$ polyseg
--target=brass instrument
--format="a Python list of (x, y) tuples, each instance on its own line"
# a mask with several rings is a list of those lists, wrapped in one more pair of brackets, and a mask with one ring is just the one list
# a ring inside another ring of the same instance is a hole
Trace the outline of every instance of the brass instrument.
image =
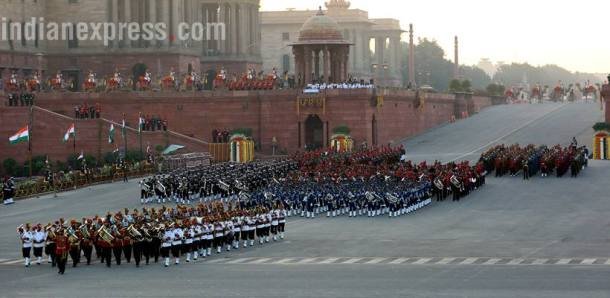
[(230, 185), (221, 180), (218, 180), (218, 184), (221, 189), (225, 191), (229, 191), (230, 189)]
[(456, 175), (452, 175), (452, 177), (450, 179), (451, 183), (457, 188), (460, 189), (462, 188), (462, 184), (461, 183), (457, 177)]
[(396, 196), (390, 193), (388, 193), (387, 192), (386, 197), (390, 203), (394, 204), (398, 203), (400, 199)]
[(56, 236), (55, 231), (52, 224), (49, 224), (44, 227), (44, 231), (48, 232), (47, 233), (47, 237), (50, 238), (54, 239)]
[(24, 224), (22, 224), (15, 229), (19, 232), (21, 230), (23, 230), (24, 226)]
[(98, 236), (104, 241), (110, 244), (111, 244), (114, 239), (115, 239), (105, 226), (102, 226), (97, 232)]
[(441, 177), (436, 177), (434, 180), (434, 184), (439, 190), (443, 190), (444, 188), (444, 186), (440, 178)]
[(89, 238), (90, 236), (89, 230), (86, 224), (82, 224), (79, 228), (79, 230), (84, 238)]
[(71, 227), (66, 230), (68, 235), (68, 240), (71, 244), (75, 244), (79, 242), (79, 238), (76, 234), (76, 231)]
[(133, 239), (140, 241), (143, 239), (143, 236), (134, 225), (130, 225), (127, 229), (127, 231)]
[(365, 194), (365, 195), (369, 203), (372, 203), (376, 201), (377, 199), (376, 197), (372, 192), (368, 191)]

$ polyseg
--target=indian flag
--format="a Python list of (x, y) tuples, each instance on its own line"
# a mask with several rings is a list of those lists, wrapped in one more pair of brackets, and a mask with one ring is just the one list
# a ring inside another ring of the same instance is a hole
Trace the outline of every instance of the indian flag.
[(29, 141), (29, 126), (26, 126), (20, 130), (15, 134), (9, 138), (10, 145), (11, 144), (16, 144)]
[(74, 122), (68, 129), (65, 134), (63, 138), (63, 142), (65, 143), (69, 140), (70, 136), (75, 136), (75, 127)]
[(109, 137), (108, 141), (111, 145), (112, 144), (114, 143), (115, 129), (113, 124), (110, 125), (109, 133)]

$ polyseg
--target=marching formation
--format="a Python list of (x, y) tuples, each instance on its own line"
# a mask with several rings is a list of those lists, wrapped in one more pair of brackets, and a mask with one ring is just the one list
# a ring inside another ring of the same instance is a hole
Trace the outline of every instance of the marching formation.
[(161, 207), (131, 211), (127, 209), (101, 217), (83, 218), (81, 222), (72, 219), (68, 224), (63, 218), (44, 226), (26, 224), (16, 228), (22, 243), (22, 252), (26, 268), (31, 265), (31, 253), (32, 247), (36, 264), (40, 265), (43, 260), (43, 249), (53, 267), (57, 266), (60, 274), (64, 273), (69, 254), (73, 268), (81, 264), (81, 257), (88, 266), (92, 263), (94, 250), (98, 260), (111, 267), (113, 257), (117, 265), (121, 265), (123, 257), (127, 263), (131, 263), (132, 256), (137, 268), (143, 260), (147, 266), (151, 260), (157, 263), (160, 257), (165, 267), (170, 266), (170, 256), (177, 266), (182, 258), (187, 262), (203, 258), (226, 251), (253, 246), (257, 240), (259, 245), (284, 239), (287, 213), (280, 201), (268, 200), (267, 204), (273, 208), (258, 206), (254, 208), (243, 208), (234, 202), (230, 203), (216, 201), (198, 204), (194, 206), (183, 206), (179, 205), (175, 208)]
[(458, 164), (452, 163), (444, 165), (439, 162), (429, 165), (400, 161), (405, 152), (403, 148), (383, 147), (351, 153), (319, 150), (295, 155), (290, 159), (259, 161), (246, 164), (223, 163), (141, 180), (141, 203), (177, 203), (176, 207), (146, 208), (122, 211), (67, 222), (61, 219), (45, 226), (25, 224), (17, 228), (22, 244), (25, 266), (30, 266), (32, 247), (36, 264), (42, 264), (43, 250), (50, 264), (58, 266), (60, 274), (64, 274), (69, 255), (73, 268), (82, 263), (90, 264), (96, 259), (110, 267), (113, 261), (120, 266), (123, 259), (129, 264), (133, 258), (136, 266), (160, 261), (167, 267), (172, 263), (178, 265), (181, 260), (189, 262), (218, 253), (284, 239), (286, 218), (293, 215), (311, 218), (324, 213), (329, 217), (347, 215), (351, 217), (363, 216), (374, 217), (384, 215), (395, 217), (413, 212), (431, 203), (434, 194), (439, 202), (452, 193), (455, 202), (485, 184), (485, 174), (482, 162), (473, 167), (466, 162)]
[(485, 169), (489, 172), (495, 171), (496, 177), (501, 177), (508, 174), (512, 176), (523, 175), (523, 179), (527, 180), (531, 177), (540, 173), (540, 177), (546, 177), (550, 174), (555, 173), (557, 177), (563, 177), (569, 170), (572, 177), (577, 177), (580, 172), (587, 166), (588, 156), (588, 151), (586, 147), (578, 147), (575, 141), (568, 147), (562, 147), (558, 145), (550, 148), (546, 146), (541, 146), (537, 147), (533, 145), (522, 147), (517, 144), (511, 146), (499, 145), (490, 149), (482, 155), (480, 161), (485, 165)]

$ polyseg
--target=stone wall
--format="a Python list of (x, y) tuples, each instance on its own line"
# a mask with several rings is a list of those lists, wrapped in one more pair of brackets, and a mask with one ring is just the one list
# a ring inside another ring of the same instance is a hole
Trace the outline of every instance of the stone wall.
[[(305, 123), (310, 115), (317, 115), (323, 123), (323, 139), (326, 146), (334, 127), (341, 125), (348, 125), (356, 144), (381, 145), (395, 143), (457, 118), (467, 110), (479, 111), (492, 103), (489, 99), (481, 97), (456, 100), (454, 95), (440, 94), (428, 94), (423, 101), (417, 99), (415, 93), (407, 91), (343, 90), (330, 90), (316, 98), (312, 103), (295, 89), (254, 92), (245, 91), (237, 92), (169, 93), (143, 93), (127, 92), (105, 93), (44, 93), (37, 96), (35, 105), (61, 115), (68, 115), (63, 117), (36, 109), (34, 113), (33, 144), (34, 155), (50, 154), (53, 158), (62, 159), (73, 151), (72, 144), (62, 144), (61, 138), (72, 121), (74, 106), (85, 103), (89, 105), (100, 104), (103, 118), (120, 124), (124, 113), (128, 127), (137, 128), (139, 113), (167, 119), (169, 130), (185, 135), (160, 132), (143, 132), (143, 147), (176, 143), (188, 146), (186, 151), (207, 151), (207, 142), (211, 142), (213, 129), (250, 128), (261, 152), (268, 153), (272, 150), (272, 139), (276, 137), (280, 150), (291, 152), (302, 149), (305, 145)], [(78, 120), (76, 124), (78, 139), (76, 152), (82, 150), (94, 156), (108, 152), (123, 144), (117, 124), (116, 145), (107, 144), (109, 123), (102, 120)], [(24, 160), (27, 156), (27, 145), (10, 146), (5, 140), (28, 122), (28, 108), (2, 106), (0, 110), (0, 135), (5, 141), (0, 142), (0, 160), (9, 156)], [(139, 150), (139, 141), (136, 130), (130, 130), (127, 137), (129, 149)]]

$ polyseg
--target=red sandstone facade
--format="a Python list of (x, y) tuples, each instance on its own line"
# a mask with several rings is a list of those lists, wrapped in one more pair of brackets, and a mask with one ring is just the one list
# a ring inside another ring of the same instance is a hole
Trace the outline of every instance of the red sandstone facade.
[[(137, 128), (139, 114), (156, 115), (168, 120), (170, 132), (144, 132), (142, 138), (143, 147), (178, 143), (186, 145), (188, 151), (207, 151), (213, 129), (251, 128), (260, 153), (269, 153), (272, 149), (272, 138), (277, 138), (278, 149), (293, 152), (303, 149), (307, 143), (318, 141), (318, 145), (327, 146), (334, 127), (347, 124), (357, 145), (365, 142), (369, 145), (397, 144), (404, 139), (468, 114), (472, 114), (492, 104), (491, 99), (484, 97), (463, 97), (445, 94), (428, 94), (423, 100), (417, 99), (414, 92), (382, 90), (331, 90), (316, 96), (305, 96), (295, 90), (276, 90), (272, 91), (262, 91), (183, 93), (144, 93), (126, 92), (104, 93), (38, 93), (35, 104), (58, 114), (52, 114), (36, 108), (33, 113), (32, 142), (33, 156), (48, 154), (51, 160), (63, 160), (74, 151), (71, 144), (62, 144), (61, 139), (72, 120), (74, 106), (85, 103), (90, 105), (100, 103), (102, 110), (102, 118), (120, 123), (124, 112), (129, 127)], [(77, 152), (83, 151), (94, 156), (100, 156), (123, 145), (118, 126), (115, 144), (108, 144), (108, 133), (109, 123), (103, 120), (76, 120)], [(28, 123), (29, 108), (1, 106), (0, 111), (0, 134), (5, 140), (0, 143), (0, 159), (12, 157), (22, 161), (27, 158), (27, 144), (9, 146), (7, 138)], [(130, 150), (139, 150), (140, 144), (137, 130), (128, 131), (127, 144)]]

